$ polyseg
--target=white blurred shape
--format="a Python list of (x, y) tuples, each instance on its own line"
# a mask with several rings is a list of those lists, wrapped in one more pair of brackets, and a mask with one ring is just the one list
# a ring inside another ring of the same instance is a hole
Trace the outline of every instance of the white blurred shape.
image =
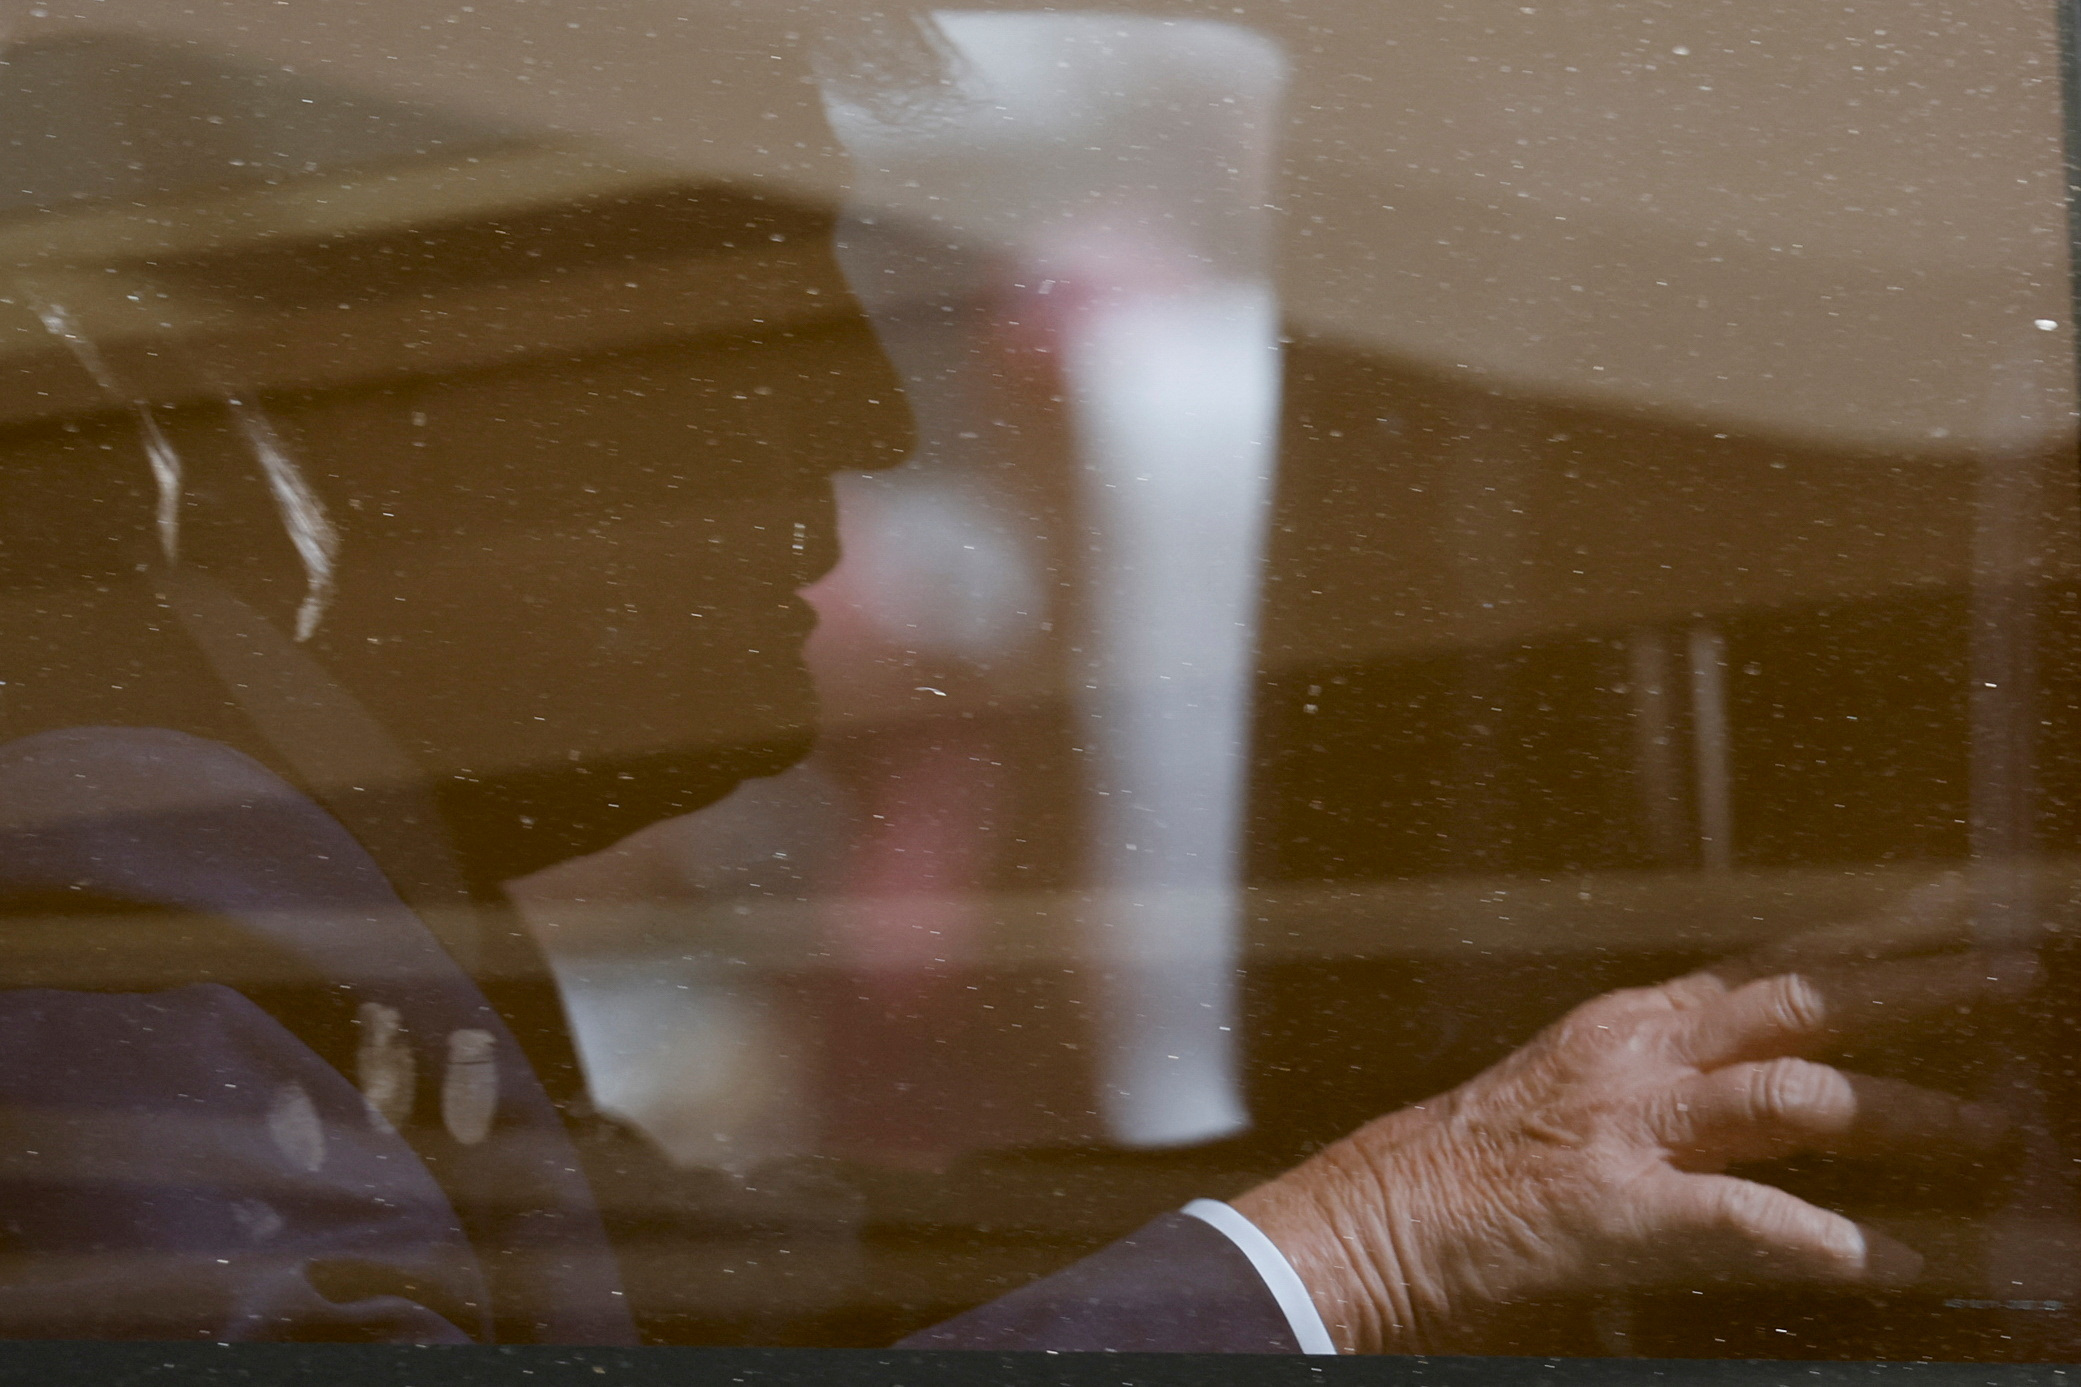
[(743, 1171), (802, 1150), (795, 1037), (758, 989), (720, 979), (709, 960), (630, 957), (569, 960), (558, 972), (592, 1098), (601, 1111), (636, 1125), (679, 1165)]
[(1089, 599), (1091, 664), (1082, 702), (1097, 801), (1090, 816), (1090, 866), (1099, 901), (1094, 948), (1107, 972), (1105, 1105), (1116, 1136), (1135, 1146), (1169, 1144), (1218, 1137), (1246, 1125), (1236, 1070), (1234, 981), (1239, 949), (1242, 816), (1247, 793), (1250, 709), (1263, 538), (1271, 491), (1278, 398), (1276, 301), (1265, 285), (1219, 284), (1100, 309), (1073, 338), (1067, 372), (1077, 392), (1086, 512), (1095, 552)]
[(1030, 643), (1046, 600), (1032, 543), (1012, 529), (980, 480), (954, 469), (912, 463), (887, 473), (841, 474), (834, 478), (848, 593), (862, 608), (861, 615), (888, 643), (921, 653), (984, 661), (1018, 652)]
[(269, 416), (258, 406), (235, 397), (226, 401), (241, 432), (263, 470), (285, 530), (306, 572), (306, 595), (296, 614), (295, 639), (301, 643), (314, 634), (333, 596), (336, 581), (335, 566), (341, 539), (321, 500), (286, 447)]
[[(1240, 854), (1261, 559), (1274, 465), (1279, 382), (1277, 299), (1268, 279), (1266, 197), (1286, 62), (1276, 42), (1236, 24), (1097, 13), (940, 11), (934, 17), (954, 59), (945, 99), (869, 106), (828, 94), (833, 123), (859, 170), (843, 261), (908, 377), (928, 460), (987, 459), (983, 433), (954, 426), (963, 411), (954, 328), (902, 313), (906, 296), (954, 317), (962, 292), (1010, 298), (1025, 329), (1051, 337), (1076, 432), (1086, 588), (1070, 684), (1089, 770), (1084, 879), (1091, 901), (1082, 948), (1100, 983), (1101, 1105), (1115, 1140), (1155, 1147), (1215, 1139), (1246, 1126), (1237, 1070), (1235, 983), (1240, 941)], [(903, 217), (946, 231), (944, 253), (905, 252), (882, 227)]]
[(130, 404), (157, 491), (155, 517), (163, 554), (170, 564), (179, 560), (179, 520), (183, 483), (183, 462), (166, 437), (148, 403), (128, 397), (93, 341), (83, 333), (72, 313), (63, 304), (31, 295), (31, 307), (47, 331), (61, 340), (86, 372), (107, 395)]

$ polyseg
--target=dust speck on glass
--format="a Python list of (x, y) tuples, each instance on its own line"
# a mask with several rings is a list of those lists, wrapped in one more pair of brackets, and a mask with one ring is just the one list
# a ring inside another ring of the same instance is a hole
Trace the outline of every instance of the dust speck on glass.
[(2081, 1347), (2081, 521), (2068, 150), (2071, 40), (2053, 3), (1733, 7), (1696, 0), (1165, 3), (944, 9), (844, 0), (223, 0), (0, 5), (0, 1338), (636, 1344), (2053, 1362)]

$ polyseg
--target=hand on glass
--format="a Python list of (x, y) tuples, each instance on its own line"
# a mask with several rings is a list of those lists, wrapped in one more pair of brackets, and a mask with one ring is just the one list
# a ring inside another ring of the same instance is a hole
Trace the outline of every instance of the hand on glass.
[(2000, 1112), (1902, 1082), (1843, 1072), (1805, 1057), (1982, 1000), (2015, 999), (2034, 981), (2029, 956), (1968, 953), (1897, 959), (1960, 934), (1961, 892), (1947, 881), (1916, 893), (1893, 918), (1807, 934), (1717, 969), (1588, 1001), (1501, 1063), (1445, 1095), (1379, 1119), (1233, 1202), (1280, 1246), (1307, 1285), (1336, 1343), (1346, 1352), (1426, 1352), (1470, 1347), (1485, 1314), (1510, 1303), (1604, 1290), (1774, 1279), (1885, 1287), (1913, 1280), (1922, 1259), (1905, 1245), (1780, 1190), (1723, 1173), (1730, 1164), (1814, 1151), (1880, 1156), (1894, 1151), (1986, 1153), (2008, 1128)]

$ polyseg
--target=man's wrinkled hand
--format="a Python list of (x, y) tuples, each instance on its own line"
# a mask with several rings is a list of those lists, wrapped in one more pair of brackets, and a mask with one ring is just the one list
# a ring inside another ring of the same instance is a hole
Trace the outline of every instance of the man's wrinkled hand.
[(1985, 1154), (2008, 1127), (2000, 1112), (1898, 1081), (1847, 1073), (1805, 1057), (1980, 1001), (2015, 999), (2033, 982), (2028, 956), (1961, 954), (1853, 963), (1888, 951), (1823, 939), (1815, 966), (1752, 976), (1770, 957), (1598, 998), (1578, 1008), (1510, 1057), (1449, 1094), (1377, 1120), (1235, 1202), (1294, 1263), (1341, 1349), (1417, 1353), (1467, 1347), (1484, 1314), (1506, 1304), (1605, 1290), (1782, 1279), (1874, 1287), (1908, 1283), (1920, 1269), (1920, 1256), (1897, 1241), (1771, 1186), (1724, 1174), (1728, 1165), (1810, 1151), (1880, 1156), (1897, 1151)]

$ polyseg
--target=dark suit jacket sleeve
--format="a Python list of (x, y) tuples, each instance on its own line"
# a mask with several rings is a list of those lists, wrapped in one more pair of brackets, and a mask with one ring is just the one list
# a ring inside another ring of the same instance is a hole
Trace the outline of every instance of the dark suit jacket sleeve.
[(1284, 1311), (1244, 1252), (1222, 1231), (1189, 1214), (1171, 1213), (1058, 1273), (901, 1341), (900, 1348), (1067, 1351), (1297, 1353), (1301, 1350)]

